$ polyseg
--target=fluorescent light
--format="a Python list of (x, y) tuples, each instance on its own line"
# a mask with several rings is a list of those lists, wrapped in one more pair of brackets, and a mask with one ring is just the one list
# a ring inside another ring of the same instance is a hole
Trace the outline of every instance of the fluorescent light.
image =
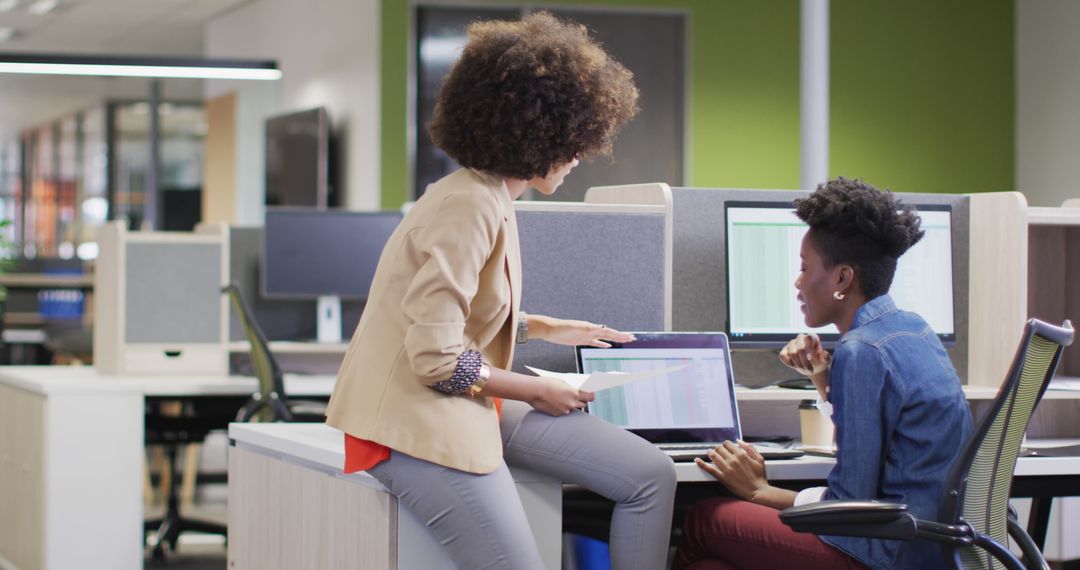
[(0, 53), (0, 73), (142, 77), (261, 80), (278, 80), (282, 75), (275, 63), (271, 61), (164, 58), (108, 55), (94, 56), (55, 54)]
[(245, 69), (201, 67), (137, 66), (114, 65), (21, 63), (0, 62), (0, 73), (70, 75), (178, 78), (229, 79), (262, 80), (276, 80), (281, 78), (281, 71), (274, 69)]
[(15, 32), (14, 28), (10, 27), (0, 27), (0, 42), (8, 41), (14, 36)]
[(56, 9), (59, 4), (59, 0), (38, 0), (27, 6), (27, 11), (36, 15), (45, 15)]
[(18, 6), (19, 0), (0, 0), (0, 12), (9, 12)]

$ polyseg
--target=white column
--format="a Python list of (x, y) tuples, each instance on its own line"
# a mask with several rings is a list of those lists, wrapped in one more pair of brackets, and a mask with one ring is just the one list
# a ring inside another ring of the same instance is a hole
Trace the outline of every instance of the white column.
[(801, 80), (800, 115), (801, 125), (800, 156), (800, 188), (811, 190), (818, 184), (827, 180), (829, 163), (829, 0), (801, 0)]

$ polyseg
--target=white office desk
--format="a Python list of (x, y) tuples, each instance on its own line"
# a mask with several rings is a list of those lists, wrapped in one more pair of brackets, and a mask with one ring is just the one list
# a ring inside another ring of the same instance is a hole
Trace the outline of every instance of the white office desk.
[[(106, 376), (89, 367), (50, 366), (36, 367), (0, 367), (0, 568), (5, 562), (19, 568), (128, 570), (142, 568), (144, 557), (143, 506), (144, 420), (146, 398), (242, 396), (254, 393), (258, 384), (254, 378), (217, 376)], [(332, 391), (333, 376), (286, 376), (286, 391), (293, 396), (326, 396)]]
[[(103, 375), (89, 367), (0, 367), (0, 568), (6, 560), (22, 568), (62, 569), (75, 568), (119, 570), (143, 567), (143, 462), (145, 398), (149, 397), (240, 396), (256, 391), (255, 379), (240, 377), (122, 377)], [(1017, 476), (1072, 476), (1080, 474), (1080, 463), (1070, 458), (1023, 458), (1017, 466)], [(769, 466), (769, 477), (810, 480), (825, 478), (828, 459), (808, 459)], [(286, 376), (286, 391), (293, 396), (327, 396), (335, 382), (331, 376)], [(789, 405), (813, 392), (768, 389), (739, 392), (739, 400)], [(690, 463), (677, 466), (680, 482), (708, 482), (707, 476)], [(83, 555), (93, 551), (92, 561)], [(1060, 397), (1077, 397), (1074, 392)]]
[[(354, 568), (454, 570), (454, 566), (424, 524), (404, 507), (367, 473), (343, 474), (344, 438), (342, 432), (323, 424), (233, 424), (229, 428), (229, 567), (269, 570), (314, 567), (326, 570)], [(562, 484), (555, 478), (520, 469), (510, 470), (547, 570), (561, 568), (561, 542)]]
[[(165, 397), (169, 396), (216, 395), (242, 395), (254, 393), (258, 388), (257, 380), (253, 377), (239, 376), (153, 376), (149, 375), (121, 376), (102, 374), (92, 367), (86, 366), (0, 366), (0, 384), (10, 386), (43, 396), (65, 393), (94, 393), (133, 392), (145, 396)], [(325, 396), (331, 392), (336, 377), (328, 375), (285, 375), (285, 392), (291, 396)]]

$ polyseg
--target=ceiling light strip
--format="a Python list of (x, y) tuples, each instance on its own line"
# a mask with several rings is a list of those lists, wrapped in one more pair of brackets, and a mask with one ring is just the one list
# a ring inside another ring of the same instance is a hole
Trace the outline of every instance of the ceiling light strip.
[(0, 61), (0, 73), (41, 74), (95, 76), (114, 76), (139, 77), (224, 79), (265, 80), (276, 80), (282, 77), (280, 70), (256, 68), (165, 66), (143, 65), (111, 65), (7, 62)]

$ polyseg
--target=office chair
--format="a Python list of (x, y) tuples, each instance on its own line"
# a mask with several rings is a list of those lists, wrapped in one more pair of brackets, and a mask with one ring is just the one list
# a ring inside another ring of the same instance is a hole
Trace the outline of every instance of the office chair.
[[(1063, 348), (1072, 343), (1074, 331), (1068, 320), (1060, 328), (1033, 318), (1027, 322), (1018, 351), (988, 414), (957, 457), (947, 478), (936, 521), (918, 519), (902, 504), (867, 501), (829, 500), (787, 509), (780, 513), (781, 521), (797, 531), (817, 534), (903, 540), (931, 540), (951, 549), (954, 566), (961, 569), (1024, 570), (1049, 568), (1038, 547), (1017, 521), (1008, 501), (1015, 467), (1022, 440), (1033, 412), (1058, 366)], [(1010, 535), (1021, 549), (1026, 566), (1007, 548)]]
[(236, 283), (223, 287), (222, 292), (228, 295), (240, 319), (249, 342), (251, 363), (259, 385), (258, 391), (249, 398), (239, 411), (236, 418), (237, 422), (257, 421), (262, 422), (289, 422), (293, 421), (324, 422), (326, 407), (325, 403), (304, 401), (290, 401), (285, 393), (282, 369), (270, 351), (267, 339), (255, 320)]
[(219, 523), (192, 519), (182, 515), (180, 509), (179, 487), (181, 475), (177, 470), (177, 456), (180, 446), (200, 443), (205, 440), (207, 433), (214, 429), (220, 429), (220, 418), (214, 417), (205, 410), (195, 411), (192, 404), (165, 400), (151, 402), (148, 398), (146, 420), (146, 443), (163, 445), (166, 451), (169, 473), (162, 473), (161, 477), (169, 477), (166, 510), (162, 517), (144, 521), (144, 532), (154, 532), (156, 538), (152, 556), (155, 561), (164, 561), (166, 545), (175, 552), (180, 533), (190, 531), (227, 536), (227, 526)]

